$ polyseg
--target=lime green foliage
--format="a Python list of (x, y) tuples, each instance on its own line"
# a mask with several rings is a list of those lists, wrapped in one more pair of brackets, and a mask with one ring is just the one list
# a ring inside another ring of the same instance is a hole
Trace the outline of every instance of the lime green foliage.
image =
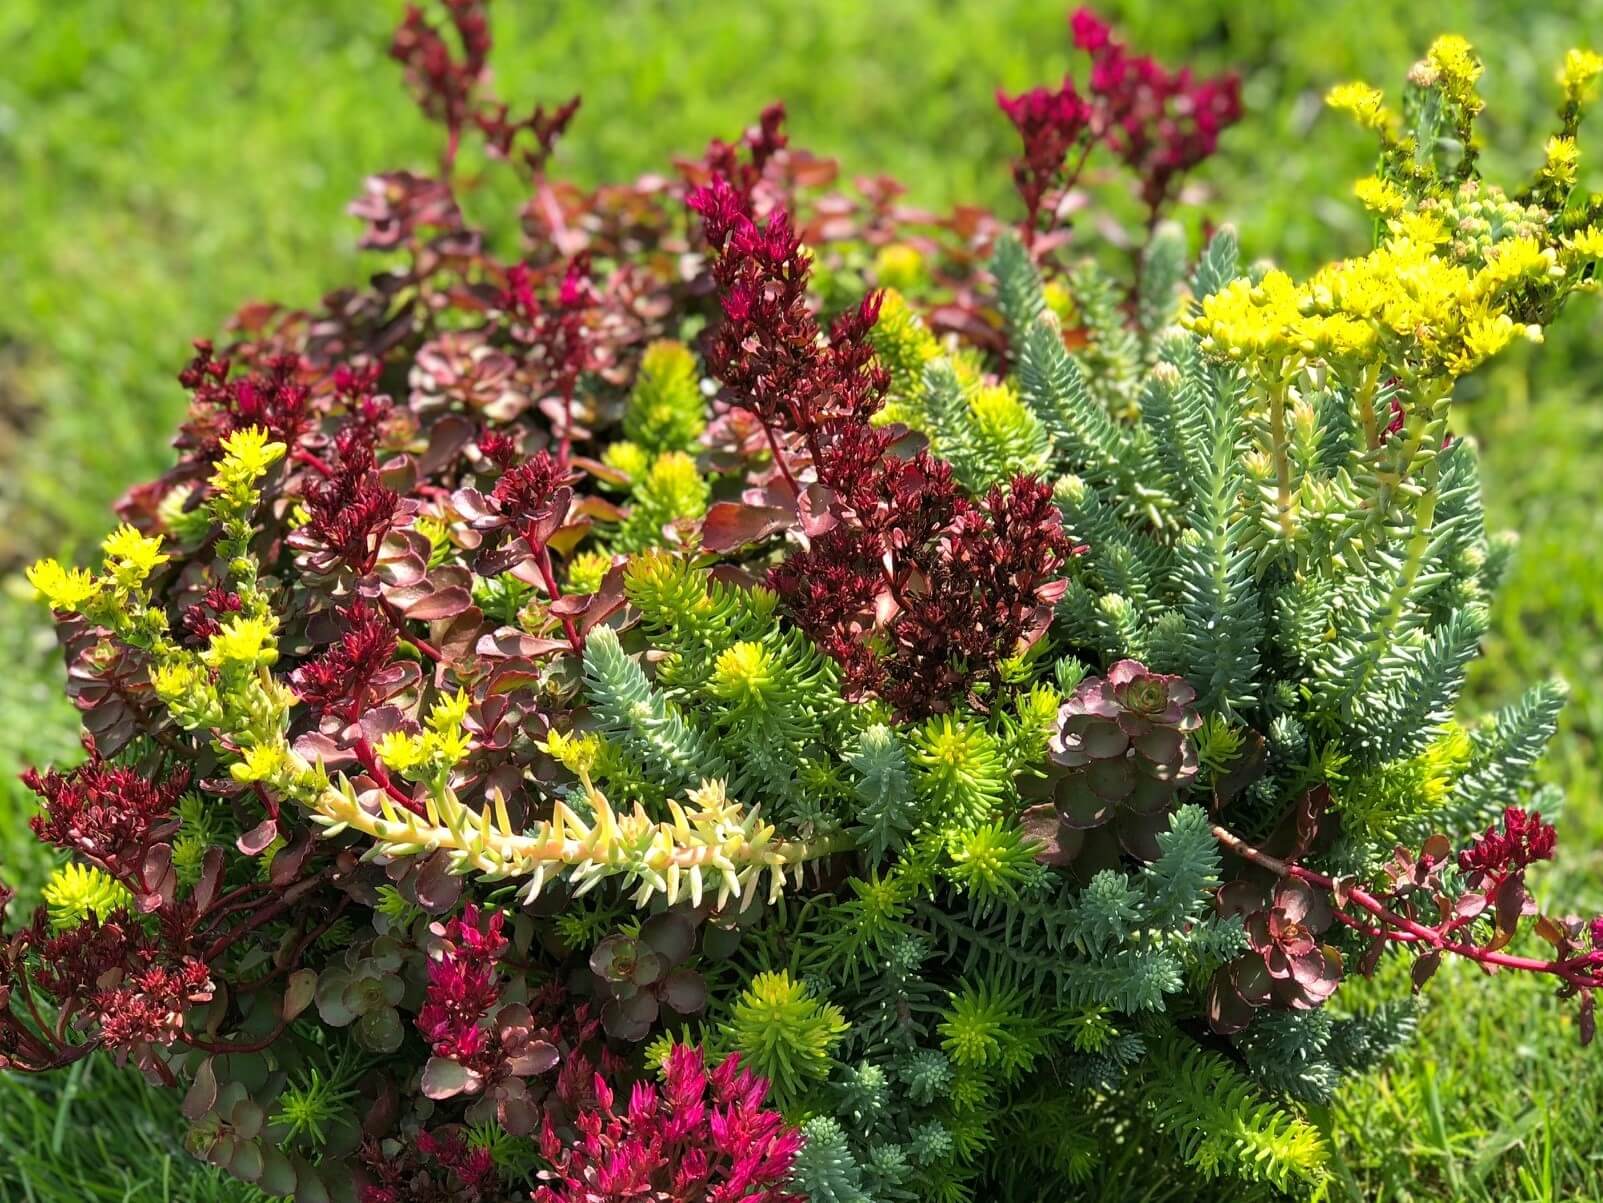
[(771, 1081), (777, 1099), (783, 1104), (795, 1102), (804, 1090), (828, 1076), (832, 1052), (847, 1030), (847, 1023), (839, 1008), (815, 997), (807, 987), (782, 971), (759, 973), (753, 977), (733, 1004), (721, 1034), (734, 1049), (739, 1051), (746, 1066)]
[(283, 1140), (286, 1144), (302, 1139), (312, 1146), (320, 1146), (328, 1140), (329, 1129), (346, 1114), (356, 1095), (343, 1075), (337, 1072), (326, 1077), (317, 1067), (311, 1067), (305, 1076), (291, 1083), (279, 1097), (277, 1110), (272, 1121), (284, 1130)]
[(1264, 1182), (1281, 1190), (1305, 1192), (1325, 1186), (1328, 1175), (1325, 1139), (1313, 1125), (1265, 1100), (1220, 1056), (1167, 1039), (1150, 1050), (1151, 1068), (1143, 1083), (1143, 1095), (1150, 1105), (1154, 1126), (1178, 1141), (1185, 1157), (1205, 1179), (1223, 1174)]
[(736, 589), (716, 581), (685, 557), (659, 551), (633, 558), (625, 572), (625, 590), (654, 646), (664, 652), (649, 683), (640, 668), (614, 654), (603, 633), (601, 657), (587, 678), (607, 735), (661, 781), (663, 763), (686, 779), (726, 777), (731, 792), (772, 814), (795, 813), (800, 806), (823, 827), (839, 827), (840, 819), (831, 810), (846, 794), (839, 754), (848, 732), (864, 719), (860, 708), (848, 706), (839, 693), (838, 670), (802, 633), (778, 620), (775, 595), (763, 589)]
[(886, 407), (876, 419), (882, 421), (899, 421), (919, 429), (927, 427), (923, 393), (926, 366), (941, 356), (941, 347), (903, 295), (893, 286), (888, 288), (883, 297), (878, 321), (869, 332), (869, 338), (878, 358), (890, 376)]
[(701, 392), (694, 354), (683, 344), (665, 340), (650, 344), (642, 355), (637, 376), (625, 409), (623, 424), (625, 438), (651, 455), (691, 449), (705, 426), (706, 401)]
[(132, 907), (133, 900), (128, 890), (100, 869), (72, 862), (55, 869), (41, 891), (43, 899), (48, 908), (52, 925), (58, 928), (73, 927), (91, 915), (100, 920), (119, 907)]
[(694, 460), (682, 451), (659, 453), (632, 488), (630, 496), (631, 512), (612, 541), (613, 550), (626, 553), (638, 551), (664, 542), (664, 527), (676, 521), (697, 519), (705, 513), (710, 497), (710, 484), (699, 474)]
[(1345, 834), (1376, 841), (1388, 847), (1398, 842), (1414, 842), (1418, 832), (1433, 825), (1471, 759), (1473, 747), (1469, 733), (1457, 724), (1448, 724), (1443, 733), (1416, 756), (1391, 763), (1355, 777), (1337, 788), (1337, 802), (1343, 814)]

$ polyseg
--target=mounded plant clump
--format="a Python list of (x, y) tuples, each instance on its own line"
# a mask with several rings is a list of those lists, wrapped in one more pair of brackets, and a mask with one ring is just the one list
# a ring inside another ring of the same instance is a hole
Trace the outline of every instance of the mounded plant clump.
[[(584, 191), (547, 171), (578, 101), (519, 115), (492, 90), (485, 0), (447, 0), (443, 23), (409, 11), (392, 45), (415, 97), (446, 132), (438, 173), (377, 175), (353, 205), (377, 273), (307, 311), (253, 303), (179, 375), (193, 401), (168, 474), (127, 493), (97, 569), (40, 562), (28, 576), (54, 612), (85, 731), (84, 763), (26, 775), (41, 801), (35, 832), (65, 855), (37, 910), (0, 937), (0, 1068), (44, 1073), (104, 1050), (183, 1094), (189, 1148), (273, 1196), (375, 1203), (1059, 1200), (1164, 1164), (1241, 1189), (1318, 1195), (1327, 1183), (1326, 1142), (1306, 1111), (1413, 1035), (1413, 1001), (1344, 1008), (1341, 983), (1399, 956), (1421, 989), (1445, 956), (1548, 977), (1589, 1040), (1603, 967), (1603, 919), (1564, 918), (1534, 901), (1526, 870), (1553, 854), (1552, 797), (1531, 778), (1564, 696), (1552, 682), (1473, 724), (1455, 710), (1513, 544), (1484, 530), (1474, 448), (1452, 432), (1454, 382), (1518, 338), (1536, 339), (1603, 259), (1603, 200), (1574, 195), (1579, 117), (1603, 58), (1573, 51), (1561, 66), (1559, 126), (1533, 179), (1508, 193), (1477, 174), (1478, 61), (1462, 39), (1442, 37), (1410, 74), (1399, 110), (1362, 83), (1329, 95), (1379, 140), (1378, 170), (1355, 189), (1375, 217), (1375, 249), (1300, 279), (1241, 262), (1228, 229), (1194, 254), (1169, 214), (1184, 180), (1242, 115), (1234, 78), (1201, 79), (1134, 54), (1088, 11), (1070, 18), (1089, 78), (998, 99), (1019, 134), (1020, 217), (918, 212), (883, 178), (838, 192), (836, 166), (789, 145), (781, 107), (664, 176)], [(1130, 253), (1070, 231), (1091, 171), (1132, 180)], [(519, 239), (475, 227), (463, 205), (486, 170), (518, 171), (527, 186)]]

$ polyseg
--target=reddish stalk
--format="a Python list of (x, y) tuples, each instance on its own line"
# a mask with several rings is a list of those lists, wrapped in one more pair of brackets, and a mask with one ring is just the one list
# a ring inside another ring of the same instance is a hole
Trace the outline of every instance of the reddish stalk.
[[(531, 542), (536, 549), (534, 558), (550, 598), (553, 602), (561, 598), (563, 594), (556, 580), (548, 549), (544, 544)], [(561, 621), (565, 635), (576, 654), (582, 656), (584, 648), (584, 640), (571, 616), (562, 614)]]
[(290, 455), (293, 460), (316, 471), (325, 478), (333, 478), (335, 474), (331, 467), (322, 459), (300, 447), (296, 447)]
[[(1450, 939), (1448, 934), (1462, 924), (1454, 922), (1441, 929), (1430, 927), (1395, 912), (1367, 890), (1355, 885), (1345, 889), (1345, 898), (1380, 921), (1374, 928), (1347, 914), (1339, 907), (1332, 909), (1337, 921), (1372, 938), (1381, 938), (1400, 944), (1422, 944), (1469, 959), (1485, 967), (1506, 968), (1553, 975), (1576, 987), (1596, 988), (1603, 985), (1603, 968), (1591, 965), (1587, 956), (1561, 960), (1545, 960), (1514, 955)], [(1334, 896), (1338, 883), (1331, 877), (1272, 856), (1252, 846), (1217, 823), (1210, 828), (1217, 842), (1237, 855), (1281, 877), (1293, 877)]]
[(394, 783), (376, 753), (371, 743), (364, 734), (359, 737), (353, 749), (363, 768), (388, 795), (414, 814), (424, 813), (413, 797)]
[(406, 628), (405, 624), (407, 620), (389, 600), (380, 596), (381, 605), (394, 626), (399, 637), (416, 648), (427, 657), (437, 663), (443, 662), (444, 658), (441, 651), (424, 638), (412, 635)]

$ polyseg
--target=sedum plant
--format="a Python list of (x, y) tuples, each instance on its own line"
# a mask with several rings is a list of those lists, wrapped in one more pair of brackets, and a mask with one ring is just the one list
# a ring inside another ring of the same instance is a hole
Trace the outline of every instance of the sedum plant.
[[(1418, 992), (1446, 956), (1549, 978), (1591, 1039), (1603, 926), (1539, 907), (1526, 872), (1553, 853), (1552, 794), (1532, 777), (1564, 695), (1552, 682), (1475, 721), (1458, 704), (1511, 543), (1484, 530), (1473, 446), (1452, 433), (1454, 383), (1516, 339), (1537, 339), (1603, 259), (1603, 201), (1574, 195), (1577, 125), (1603, 57), (1574, 51), (1562, 65), (1559, 128), (1534, 179), (1510, 194), (1477, 172), (1478, 60), (1460, 39), (1441, 38), (1412, 72), (1399, 110), (1362, 83), (1329, 95), (1379, 140), (1378, 171), (1355, 190), (1375, 216), (1375, 249), (1300, 279), (1241, 261), (1228, 228), (1193, 257), (1168, 208), (1241, 111), (1235, 78), (1200, 79), (1133, 54), (1089, 11), (1070, 18), (1090, 79), (998, 98), (1020, 135), (1021, 220), (909, 211), (882, 181), (837, 193), (834, 165), (789, 145), (781, 107), (664, 177), (584, 191), (547, 171), (577, 101), (520, 116), (491, 90), (484, 0), (447, 0), (444, 25), (409, 10), (392, 47), (419, 102), (446, 130), (438, 173), (375, 176), (352, 208), (381, 270), (309, 310), (252, 304), (179, 374), (193, 401), (169, 473), (126, 494), (98, 569), (39, 562), (28, 577), (54, 612), (87, 750), (79, 766), (31, 773), (38, 837), (63, 854), (38, 910), (0, 940), (0, 1068), (50, 1072), (103, 1050), (183, 1093), (189, 1148), (272, 1196), (381, 1203), (534, 1199), (882, 1203), (1091, 1197), (1131, 1159), (1252, 1193), (1320, 1196), (1330, 1177), (1314, 1107), (1413, 1035), (1412, 1000), (1345, 1008), (1342, 982), (1404, 957)], [(1069, 229), (1089, 163), (1121, 164), (1143, 214), (1128, 266)], [(519, 248), (471, 223), (459, 199), (497, 159), (527, 184)]]

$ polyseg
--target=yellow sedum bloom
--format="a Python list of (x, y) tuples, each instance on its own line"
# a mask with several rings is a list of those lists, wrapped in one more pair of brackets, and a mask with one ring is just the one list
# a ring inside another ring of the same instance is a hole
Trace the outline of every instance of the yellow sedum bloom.
[(1603, 56), (1593, 51), (1576, 48), (1568, 51), (1558, 72), (1558, 80), (1565, 93), (1566, 100), (1573, 104), (1579, 104), (1590, 98), (1593, 83), (1603, 71)]
[(427, 764), (430, 758), (428, 742), (422, 734), (414, 734), (399, 730), (392, 730), (384, 734), (376, 744), (376, 752), (387, 768), (403, 775), (408, 775)]
[(112, 532), (102, 543), (106, 569), (118, 584), (126, 588), (135, 588), (142, 584), (156, 566), (169, 561), (170, 557), (162, 552), (162, 540), (158, 537), (147, 537), (126, 522)]
[(218, 463), (211, 478), (213, 488), (225, 493), (250, 486), (287, 452), (283, 443), (269, 441), (269, 435), (265, 428), (255, 426), (235, 431), (224, 439), (221, 445), (224, 454)]
[(1358, 200), (1368, 209), (1385, 216), (1392, 216), (1400, 213), (1407, 205), (1407, 197), (1390, 182), (1372, 176), (1363, 178), (1355, 182), (1353, 191)]
[(1580, 157), (1575, 138), (1556, 135), (1549, 138), (1545, 147), (1545, 162), (1543, 173), (1548, 179), (1565, 188), (1572, 186), (1576, 179)]
[(244, 750), (242, 759), (229, 766), (234, 780), (244, 783), (272, 781), (287, 765), (286, 750), (282, 744), (273, 743), (256, 745)]
[(278, 655), (275, 627), (272, 620), (236, 615), (226, 620), (219, 631), (213, 635), (203, 658), (209, 666), (238, 665), (248, 667), (268, 666), (276, 662)]
[(1331, 108), (1349, 113), (1363, 127), (1379, 131), (1387, 129), (1396, 118), (1384, 104), (1384, 92), (1366, 83), (1355, 81), (1333, 86), (1325, 97), (1326, 104)]
[(1441, 86), (1446, 95), (1472, 113), (1480, 112), (1484, 102), (1475, 94), (1475, 86), (1484, 70), (1484, 65), (1475, 57), (1471, 44), (1460, 35), (1449, 34), (1439, 37), (1429, 48), (1426, 61), (1436, 74), (1435, 82)]
[(53, 558), (39, 560), (25, 571), (26, 578), (38, 593), (46, 600), (53, 610), (75, 612), (98, 593), (99, 584), (86, 569), (66, 569)]
[(1577, 258), (1588, 259), (1603, 258), (1603, 230), (1594, 225), (1564, 239), (1563, 244), (1566, 250)]

